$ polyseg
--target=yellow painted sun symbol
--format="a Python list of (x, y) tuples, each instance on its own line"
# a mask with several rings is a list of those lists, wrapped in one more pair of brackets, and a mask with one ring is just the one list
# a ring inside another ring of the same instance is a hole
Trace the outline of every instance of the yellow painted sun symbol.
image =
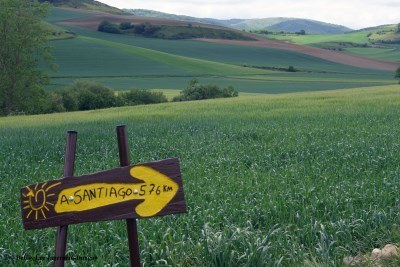
[(25, 186), (29, 193), (21, 195), (26, 199), (22, 202), (27, 205), (22, 208), (25, 209), (30, 209), (26, 216), (27, 220), (31, 215), (35, 214), (35, 220), (37, 220), (41, 217), (46, 219), (46, 211), (50, 211), (48, 205), (53, 206), (55, 205), (48, 201), (48, 197), (54, 196), (56, 194), (48, 192), (50, 189), (55, 187), (61, 184), (61, 182), (55, 183), (47, 187), (46, 188), (47, 182), (42, 184), (39, 189), (39, 184), (36, 184), (34, 188), (30, 188), (29, 186)]

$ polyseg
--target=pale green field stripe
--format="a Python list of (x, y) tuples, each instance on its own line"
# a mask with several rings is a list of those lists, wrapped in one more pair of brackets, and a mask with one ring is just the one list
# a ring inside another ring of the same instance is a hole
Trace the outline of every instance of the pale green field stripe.
[(366, 57), (381, 59), (389, 61), (399, 62), (399, 66), (400, 64), (400, 49), (396, 48), (389, 49), (375, 48), (347, 48), (343, 51), (351, 54), (358, 55)]
[(257, 75), (253, 76), (236, 76), (226, 77), (228, 78), (242, 80), (265, 81), (280, 81), (303, 82), (324, 82), (347, 83), (370, 83), (368, 82), (375, 83), (395, 83), (397, 82), (393, 79), (361, 79), (343, 77), (337, 78), (329, 78), (307, 77), (300, 77), (296, 76), (294, 77), (284, 76), (286, 77), (278, 76), (266, 76)]
[(124, 44), (114, 42), (85, 36), (80, 36), (79, 38), (90, 41), (105, 45), (111, 47), (116, 48), (127, 53), (148, 58), (161, 63), (181, 68), (190, 71), (221, 75), (250, 74), (264, 74), (271, 73), (271, 71), (255, 69), (250, 69), (238, 66), (198, 59), (175, 55), (145, 48)]
[[(267, 106), (271, 105), (275, 106), (279, 106), (279, 109), (269, 112), (266, 116), (275, 116), (284, 112), (293, 113), (293, 106), (304, 108), (304, 112), (316, 109), (315, 112), (323, 112), (326, 101), (333, 102), (339, 105), (343, 105), (350, 106), (356, 103), (375, 101), (385, 101), (390, 104), (400, 105), (399, 85), (391, 85), (389, 86), (379, 86), (363, 88), (333, 90), (331, 91), (294, 93), (278, 95), (256, 94), (244, 94), (240, 97), (236, 98), (205, 100), (173, 103), (168, 103), (115, 108), (87, 111), (38, 115), (4, 117), (0, 118), (0, 128), (17, 128), (26, 127), (57, 126), (65, 124), (76, 123), (109, 121), (115, 119), (120, 120), (126, 118), (149, 118), (153, 116), (193, 116), (193, 114), (205, 116), (217, 116), (221, 110), (239, 106), (245, 109), (247, 105)], [(210, 105), (220, 107), (209, 112)], [(245, 110), (244, 112), (240, 113), (244, 116), (253, 116), (257, 114), (246, 114)], [(300, 108), (299, 112), (303, 112)]]
[(272, 39), (285, 40), (290, 41), (297, 44), (310, 45), (327, 42), (348, 42), (359, 43), (363, 44), (364, 43), (368, 43), (369, 41), (367, 36), (370, 31), (362, 31), (358, 32), (343, 34), (320, 34), (298, 35), (268, 35), (268, 38)]

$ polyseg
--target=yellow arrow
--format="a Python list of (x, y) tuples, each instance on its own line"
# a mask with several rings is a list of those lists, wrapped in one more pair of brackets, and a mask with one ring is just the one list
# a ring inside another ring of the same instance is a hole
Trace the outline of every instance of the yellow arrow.
[(143, 202), (136, 206), (135, 212), (142, 217), (147, 217), (155, 215), (161, 211), (173, 198), (176, 194), (179, 188), (178, 184), (170, 178), (163, 174), (147, 166), (135, 166), (130, 169), (130, 175), (135, 178), (142, 180), (143, 183), (128, 184), (118, 183), (113, 184), (105, 183), (95, 183), (64, 189), (59, 194), (58, 199), (55, 205), (55, 209), (56, 213), (74, 212), (84, 211), (102, 207), (136, 199), (143, 199)]

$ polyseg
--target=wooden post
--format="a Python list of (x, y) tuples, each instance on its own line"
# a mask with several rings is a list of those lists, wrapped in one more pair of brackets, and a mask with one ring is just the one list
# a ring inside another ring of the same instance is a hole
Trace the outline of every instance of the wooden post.
[[(75, 154), (76, 150), (77, 136), (77, 131), (67, 131), (67, 138), (65, 151), (64, 172), (63, 176), (66, 177), (73, 176), (74, 170)], [(64, 267), (64, 260), (66, 251), (67, 233), (68, 229), (68, 225), (66, 225), (57, 227), (57, 236), (56, 241), (55, 252), (54, 267)]]
[[(68, 224), (120, 219), (126, 219), (130, 260), (130, 267), (140, 267), (140, 255), (136, 219), (182, 213), (186, 212), (186, 208), (179, 162), (179, 158), (173, 158), (133, 165), (130, 165), (129, 150), (125, 125), (119, 125), (117, 129), (119, 155), (121, 167), (92, 174), (88, 174), (77, 177), (73, 176), (77, 138), (77, 131), (68, 131), (65, 151), (64, 172), (64, 178), (28, 185), (21, 188), (21, 213), (25, 230), (38, 229), (49, 227), (58, 227), (55, 248), (54, 267), (63, 267), (65, 263)], [(86, 190), (97, 192), (99, 200), (86, 199), (78, 193)], [(117, 196), (117, 190), (126, 190)]]
[[(138, 239), (136, 219), (126, 219), (127, 226), (128, 242), (129, 246), (130, 258), (130, 267), (140, 267), (140, 256)], [(118, 149), (119, 150), (120, 166), (122, 167), (130, 165), (129, 150), (127, 138), (127, 134), (125, 125), (120, 125), (115, 129), (117, 129)]]

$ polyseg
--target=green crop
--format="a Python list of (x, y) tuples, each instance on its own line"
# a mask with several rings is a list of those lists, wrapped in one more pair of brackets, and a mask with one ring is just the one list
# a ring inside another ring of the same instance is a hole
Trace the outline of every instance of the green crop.
[[(299, 53), (268, 48), (210, 43), (196, 40), (165, 40), (104, 33), (76, 27), (67, 27), (78, 35), (76, 39), (55, 41), (52, 42), (55, 59), (55, 63), (59, 65), (58, 72), (47, 71), (52, 79), (48, 90), (57, 89), (71, 83), (77, 79), (95, 80), (117, 90), (123, 90), (135, 88), (146, 89), (183, 89), (189, 80), (194, 77), (198, 78), (205, 83), (212, 83), (222, 87), (233, 85), (238, 91), (257, 93), (275, 93), (338, 89), (359, 87), (395, 83), (392, 72), (363, 69), (330, 62)], [(301, 72), (293, 73), (270, 70), (274, 68), (287, 68), (292, 65)]]
[[(139, 235), (142, 263), (146, 266), (302, 266), (313, 263), (323, 266), (342, 266), (344, 256), (362, 254), (390, 242), (400, 242), (399, 226), (400, 150), (399, 136), (400, 96), (397, 85), (325, 92), (278, 95), (248, 95), (237, 98), (128, 107), (80, 112), (0, 118), (0, 218), (0, 260), (2, 264), (17, 266), (52, 265), (50, 260), (40, 261), (18, 260), (17, 256), (52, 257), (54, 252), (55, 229), (24, 231), (21, 222), (19, 188), (33, 183), (61, 177), (66, 130), (79, 131), (75, 174), (79, 175), (113, 168), (119, 166), (115, 126), (122, 123), (127, 124), (131, 162), (144, 162), (173, 157), (180, 157), (188, 214), (139, 220)], [(67, 248), (67, 256), (97, 256), (98, 260), (69, 262), (69, 266), (94, 265), (126, 265), (129, 260), (124, 220), (70, 225)]]

